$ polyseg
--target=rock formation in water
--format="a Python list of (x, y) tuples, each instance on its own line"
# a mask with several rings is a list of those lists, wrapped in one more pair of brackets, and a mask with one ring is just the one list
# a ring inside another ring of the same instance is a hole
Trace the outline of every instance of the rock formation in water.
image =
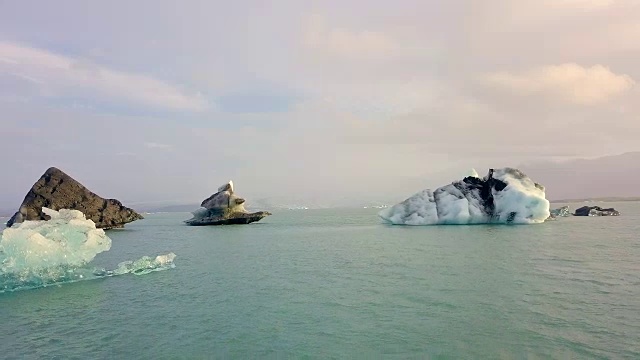
[(613, 208), (602, 208), (598, 206), (585, 206), (580, 208), (579, 208), (574, 212), (574, 216), (618, 216), (620, 215), (619, 211), (618, 211)]
[(392, 224), (415, 225), (500, 223), (507, 224), (527, 224), (544, 222), (549, 216), (549, 203), (546, 199), (544, 187), (534, 182), (519, 170), (510, 168), (490, 170), (487, 176), (480, 178), (474, 170), (473, 175), (439, 188), (434, 191), (427, 189), (414, 195), (401, 203), (380, 212), (379, 216)]
[(43, 207), (58, 211), (62, 209), (78, 210), (95, 223), (97, 228), (109, 229), (122, 227), (127, 223), (144, 218), (133, 210), (122, 205), (120, 201), (113, 199), (105, 199), (90, 191), (77, 181), (59, 169), (51, 166), (32, 187), (25, 197), (19, 209), (7, 223), (8, 227), (26, 220), (50, 220), (49, 216), (42, 211)]
[(185, 221), (186, 224), (194, 226), (215, 225), (247, 224), (258, 221), (272, 214), (265, 211), (250, 213), (244, 209), (245, 200), (234, 195), (233, 181), (229, 181), (228, 183), (220, 187), (216, 193), (204, 200), (201, 204), (202, 208), (193, 212), (194, 218)]

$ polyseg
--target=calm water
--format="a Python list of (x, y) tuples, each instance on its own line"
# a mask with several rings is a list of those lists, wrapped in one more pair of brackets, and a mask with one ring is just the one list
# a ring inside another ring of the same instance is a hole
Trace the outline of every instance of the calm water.
[(179, 224), (190, 214), (157, 214), (107, 234), (113, 239), (112, 250), (97, 257), (93, 265), (112, 268), (121, 261), (170, 252), (177, 254), (175, 269), (140, 276), (128, 275), (0, 295), (0, 358), (122, 358), (457, 358), (514, 359), (559, 358), (640, 358), (640, 203), (611, 203), (624, 214), (617, 218), (568, 218), (535, 226), (474, 226), (402, 227), (381, 225), (374, 209), (283, 211), (250, 226), (188, 227)]

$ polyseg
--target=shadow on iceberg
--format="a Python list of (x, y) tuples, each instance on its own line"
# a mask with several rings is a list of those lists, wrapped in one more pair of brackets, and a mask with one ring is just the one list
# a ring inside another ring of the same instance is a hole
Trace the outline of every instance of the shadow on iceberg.
[(400, 203), (384, 210), (379, 213), (380, 217), (391, 224), (404, 225), (480, 224), (532, 224), (544, 222), (549, 216), (549, 202), (545, 197), (545, 190), (543, 186), (536, 183), (519, 170), (511, 168), (490, 169), (488, 175), (481, 179), (474, 170), (472, 175), (439, 188), (434, 191), (427, 189), (420, 192)]

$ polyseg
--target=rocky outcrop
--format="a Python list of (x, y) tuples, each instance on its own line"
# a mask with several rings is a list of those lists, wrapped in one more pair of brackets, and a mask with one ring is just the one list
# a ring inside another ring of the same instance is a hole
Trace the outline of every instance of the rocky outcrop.
[(7, 223), (8, 227), (26, 220), (50, 220), (49, 216), (42, 212), (43, 206), (57, 211), (61, 209), (80, 210), (87, 218), (95, 223), (97, 228), (109, 229), (122, 227), (127, 223), (144, 218), (143, 216), (131, 209), (122, 205), (120, 201), (113, 199), (105, 199), (90, 191), (77, 181), (59, 169), (53, 167), (48, 169), (34, 185), (25, 197), (19, 209)]
[(204, 200), (201, 204), (202, 208), (193, 212), (194, 218), (185, 221), (186, 224), (194, 226), (215, 225), (226, 225), (247, 224), (258, 221), (272, 214), (268, 212), (263, 211), (252, 213), (247, 212), (244, 207), (245, 200), (234, 195), (233, 181), (229, 181), (228, 183), (220, 187), (216, 193)]
[(613, 208), (602, 208), (598, 206), (586, 206), (576, 209), (574, 216), (618, 216), (620, 215), (619, 211), (618, 211)]

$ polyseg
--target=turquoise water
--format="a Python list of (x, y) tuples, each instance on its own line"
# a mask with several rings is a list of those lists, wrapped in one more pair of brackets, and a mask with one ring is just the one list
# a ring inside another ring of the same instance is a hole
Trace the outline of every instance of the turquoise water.
[(381, 224), (374, 209), (283, 211), (250, 226), (186, 227), (179, 222), (190, 217), (187, 213), (153, 214), (122, 229), (107, 232), (113, 241), (111, 251), (99, 254), (92, 265), (114, 269), (119, 262), (149, 255), (176, 253), (175, 268), (140, 276), (128, 275), (0, 294), (0, 358), (57, 358), (61, 359), (114, 358), (438, 358), (529, 359), (640, 358), (640, 202), (611, 204), (624, 214), (616, 218), (566, 218), (540, 225), (520, 226), (482, 226), (399, 227)]

